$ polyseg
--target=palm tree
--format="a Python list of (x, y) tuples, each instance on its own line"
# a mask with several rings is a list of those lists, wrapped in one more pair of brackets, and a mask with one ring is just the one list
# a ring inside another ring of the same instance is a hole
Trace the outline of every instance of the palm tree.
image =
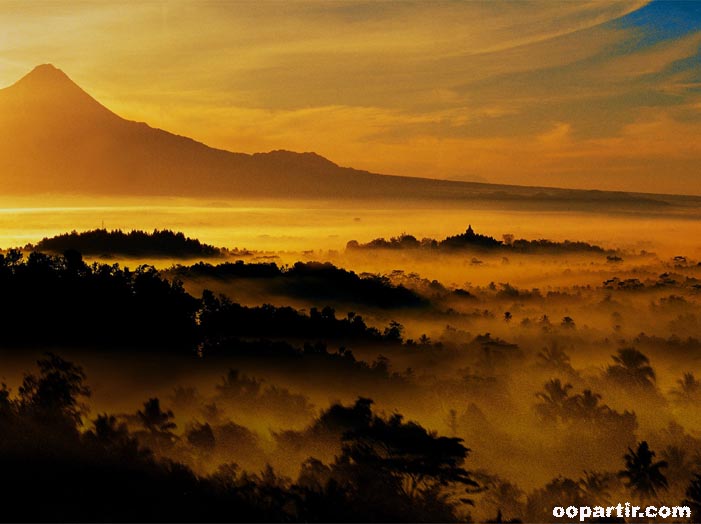
[(160, 406), (160, 402), (158, 398), (151, 398), (143, 404), (144, 409), (137, 412), (137, 418), (146, 431), (136, 433), (144, 442), (149, 447), (158, 453), (170, 447), (176, 439), (176, 435), (171, 431), (176, 428), (176, 424), (171, 420), (175, 419), (172, 411), (163, 411)]
[(624, 455), (626, 468), (618, 473), (619, 478), (627, 479), (625, 484), (633, 493), (644, 498), (656, 497), (658, 489), (665, 489), (669, 486), (666, 476), (660, 471), (668, 466), (667, 461), (654, 461), (655, 452), (651, 451), (646, 441), (642, 441), (634, 452), (631, 448), (628, 448), (628, 453)]
[(160, 406), (160, 402), (158, 398), (152, 398), (144, 403), (144, 409), (137, 412), (137, 416), (145, 429), (153, 433), (166, 433), (176, 428), (176, 424), (171, 420), (175, 417), (172, 411), (163, 411)]
[(597, 421), (603, 413), (607, 411), (607, 407), (599, 404), (599, 400), (601, 399), (601, 395), (593, 392), (589, 389), (585, 389), (582, 393), (572, 398), (575, 402), (574, 409), (578, 417), (585, 421), (590, 422)]
[(615, 364), (607, 368), (606, 375), (610, 378), (620, 383), (644, 388), (645, 389), (653, 389), (656, 378), (653, 368), (649, 364), (649, 358), (634, 348), (625, 348), (618, 351), (618, 355), (612, 356)]
[(682, 379), (677, 380), (679, 387), (672, 390), (671, 394), (677, 398), (681, 402), (692, 402), (701, 399), (701, 381), (695, 378), (693, 372), (689, 372), (684, 374)]
[(544, 385), (544, 392), (540, 392), (535, 395), (542, 401), (536, 404), (536, 409), (541, 417), (546, 420), (555, 421), (558, 417), (562, 417), (565, 413), (565, 407), (569, 400), (569, 390), (572, 389), (572, 385), (568, 383), (563, 385), (560, 379), (552, 379)]
[(577, 377), (577, 373), (574, 369), (571, 364), (569, 355), (565, 351), (558, 343), (553, 341), (549, 346), (545, 347), (538, 353), (537, 358), (538, 364), (573, 377)]

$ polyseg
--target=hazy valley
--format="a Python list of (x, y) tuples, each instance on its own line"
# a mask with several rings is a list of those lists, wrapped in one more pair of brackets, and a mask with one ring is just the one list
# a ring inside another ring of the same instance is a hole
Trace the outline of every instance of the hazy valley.
[[(0, 459), (11, 474), (1, 483), (10, 503), (10, 521), (416, 521), (543, 522), (551, 520), (553, 506), (610, 504), (620, 500), (701, 507), (701, 247), (698, 241), (701, 197), (498, 185), (381, 175), (339, 166), (315, 153), (274, 152), (250, 155), (226, 151), (121, 118), (97, 102), (53, 66), (43, 65), (0, 93), (0, 282), (6, 298), (0, 303)], [(29, 482), (46, 503), (33, 506)]]

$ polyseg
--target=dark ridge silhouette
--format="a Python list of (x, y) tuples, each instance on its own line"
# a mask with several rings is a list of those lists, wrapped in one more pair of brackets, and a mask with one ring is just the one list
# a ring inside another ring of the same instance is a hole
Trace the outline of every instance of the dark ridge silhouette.
[(67, 251), (62, 257), (33, 252), (25, 259), (19, 250), (10, 250), (0, 256), (0, 286), (13, 297), (13, 301), (1, 301), (0, 315), (6, 323), (0, 335), (0, 346), (7, 347), (29, 346), (48, 346), (145, 347), (169, 349), (173, 351), (185, 350), (197, 343), (196, 315), (200, 302), (185, 292), (180, 283), (164, 280), (152, 266), (140, 266), (133, 271), (116, 265), (85, 264), (79, 252)]
[(224, 281), (233, 281), (247, 279), (264, 280), (269, 292), (276, 294), (319, 301), (331, 301), (367, 305), (383, 308), (418, 308), (428, 306), (428, 301), (402, 285), (392, 285), (388, 278), (376, 276), (359, 276), (354, 272), (339, 268), (330, 263), (310, 262), (298, 262), (288, 268), (280, 268), (274, 263), (246, 263), (239, 261), (233, 263), (225, 263), (214, 265), (202, 262), (189, 266), (179, 266), (171, 272), (179, 279), (204, 278), (213, 278)]
[(255, 499), (267, 490), (253, 478), (239, 490), (225, 489), (219, 479), (199, 477), (185, 465), (156, 457), (112, 415), (99, 415), (87, 430), (82, 429), (76, 410), (90, 393), (81, 368), (55, 355), (38, 361), (39, 374), (28, 374), (14, 399), (6, 389), (0, 404), (0, 462), (4, 472), (0, 484), (4, 497), (3, 520), (19, 522), (192, 521), (278, 521), (287, 519), (283, 507)]
[(500, 250), (505, 252), (526, 253), (566, 253), (570, 252), (581, 253), (614, 253), (614, 250), (606, 250), (597, 245), (579, 241), (569, 241), (557, 242), (544, 239), (535, 240), (513, 239), (513, 235), (504, 235), (504, 240), (498, 240), (490, 236), (476, 233), (470, 224), (464, 233), (447, 237), (441, 241), (429, 238), (425, 238), (419, 241), (415, 236), (408, 234), (403, 234), (397, 237), (393, 237), (387, 240), (382, 237), (363, 244), (351, 239), (345, 247), (350, 250), (363, 249), (415, 249), (448, 251), (465, 249), (478, 250)]
[(174, 232), (170, 230), (154, 230), (151, 234), (137, 229), (126, 233), (121, 230), (96, 229), (79, 233), (74, 231), (49, 238), (45, 238), (32, 247), (38, 251), (42, 251), (54, 253), (62, 253), (68, 250), (74, 250), (86, 255), (112, 256), (117, 255), (132, 257), (164, 257), (175, 258), (214, 257), (223, 255), (222, 250), (213, 246), (202, 243), (198, 240), (187, 237), (181, 232)]
[[(313, 343), (306, 343), (299, 347), (285, 341), (259, 340), (245, 340), (233, 338), (223, 338), (211, 343), (206, 342), (200, 347), (201, 353), (209, 359), (220, 359), (225, 363), (231, 356), (241, 361), (265, 361), (271, 366), (280, 366), (286, 373), (297, 374), (301, 372), (310, 377), (322, 375), (326, 378), (338, 377), (340, 379), (347, 379), (351, 377), (356, 380), (383, 381), (391, 380), (393, 385), (399, 386), (407, 382), (400, 374), (389, 372), (389, 360), (381, 357), (369, 363), (356, 357), (352, 350), (342, 346), (337, 350), (331, 352), (325, 344), (319, 342)], [(259, 398), (250, 407), (262, 412), (271, 408), (262, 404)], [(289, 410), (285, 416), (290, 416)]]
[(344, 318), (338, 319), (333, 308), (327, 306), (323, 309), (311, 308), (308, 315), (302, 313), (290, 307), (276, 307), (268, 304), (258, 307), (247, 307), (233, 302), (225, 296), (216, 297), (211, 291), (204, 291), (202, 299), (202, 307), (199, 313), (200, 329), (211, 339), (215, 340), (236, 337), (262, 337), (276, 339), (370, 342), (380, 342), (397, 343), (401, 342), (400, 331), (391, 324), (382, 331), (368, 326), (360, 315), (350, 313)]
[(399, 413), (387, 418), (371, 412), (372, 399), (359, 399), (354, 406), (331, 405), (312, 426), (329, 428), (342, 451), (329, 466), (312, 457), (305, 461), (296, 482), (279, 475), (268, 465), (260, 474), (243, 471), (234, 463), (222, 463), (213, 474), (197, 474), (189, 466), (161, 455), (177, 441), (189, 457), (212, 454), (220, 440), (239, 443), (252, 437), (245, 428), (232, 423), (216, 425), (197, 423), (189, 427), (182, 438), (174, 433), (173, 412), (162, 409), (158, 397), (147, 400), (135, 416), (141, 429), (133, 432), (122, 417), (101, 413), (84, 428), (81, 420), (87, 416), (85, 403), (91, 392), (81, 367), (51, 353), (38, 362), (38, 373), (28, 373), (15, 396), (3, 385), (0, 391), (0, 488), (4, 494), (3, 520), (18, 522), (340, 522), (459, 521), (458, 506), (469, 501), (465, 496), (451, 497), (450, 492), (470, 494), (478, 484), (464, 465), (470, 451), (459, 438), (439, 436), (414, 422), (405, 422)]
[(607, 250), (597, 245), (579, 241), (573, 241), (565, 240), (561, 242), (552, 241), (545, 239), (533, 240), (517, 239), (510, 244), (510, 248), (515, 251), (525, 253), (536, 252), (577, 252), (604, 253), (609, 253), (613, 250)]
[(0, 287), (14, 299), (0, 302), (0, 316), (5, 323), (0, 338), (0, 347), (39, 346), (144, 347), (171, 351), (192, 352), (199, 344), (216, 345), (219, 339), (246, 338), (273, 338), (315, 341), (340, 341), (390, 343), (401, 343), (401, 326), (393, 322), (382, 331), (367, 325), (361, 316), (350, 313), (345, 318), (337, 319), (333, 308), (311, 309), (308, 315), (289, 307), (275, 307), (271, 305), (248, 307), (234, 303), (225, 296), (217, 297), (206, 289), (201, 299), (188, 295), (180, 282), (167, 280), (152, 266), (140, 266), (134, 271), (119, 266), (94, 263), (88, 266), (77, 251), (67, 251), (64, 255), (54, 256), (32, 251), (26, 260), (19, 250), (10, 250), (0, 256)]
[(37, 67), (15, 84), (0, 91), (0, 169), (4, 174), (0, 190), (5, 194), (63, 193), (68, 194), (223, 196), (238, 198), (351, 199), (420, 200), (433, 199), (499, 203), (503, 205), (541, 208), (544, 202), (555, 208), (571, 209), (647, 211), (666, 212), (675, 207), (698, 208), (701, 198), (627, 193), (512, 186), (383, 175), (342, 167), (314, 153), (275, 151), (251, 155), (215, 149), (191, 139), (121, 118), (96, 101), (53, 65), (46, 64)]

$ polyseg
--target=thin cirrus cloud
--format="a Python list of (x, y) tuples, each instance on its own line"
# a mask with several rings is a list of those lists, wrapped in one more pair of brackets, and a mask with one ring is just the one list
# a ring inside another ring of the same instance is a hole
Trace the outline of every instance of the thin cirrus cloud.
[(339, 163), (378, 172), (459, 179), (485, 179), (493, 182), (691, 193), (701, 193), (701, 181), (695, 165), (701, 153), (692, 138), (701, 130), (698, 104), (701, 33), (701, 6), (694, 2), (364, 2), (163, 2), (132, 3), (8, 2), (0, 3), (0, 83), (10, 84), (38, 63), (53, 62), (103, 103), (125, 117), (142, 121), (227, 149), (250, 152), (280, 148), (318, 152)]

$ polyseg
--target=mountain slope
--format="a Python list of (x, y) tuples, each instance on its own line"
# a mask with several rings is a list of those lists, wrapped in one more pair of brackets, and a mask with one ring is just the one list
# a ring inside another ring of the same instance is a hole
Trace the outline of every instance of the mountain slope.
[(588, 203), (595, 201), (640, 206), (665, 206), (669, 198), (628, 194), (518, 187), (380, 175), (341, 167), (313, 153), (296, 153), (280, 151), (250, 155), (214, 149), (193, 140), (121, 118), (97, 102), (58, 69), (48, 64), (39, 66), (12, 86), (0, 90), (0, 194), (66, 193), (75, 194), (217, 196), (248, 198), (276, 197), (301, 198), (342, 198), (487, 200), (533, 203), (545, 200), (569, 206), (573, 202)]

